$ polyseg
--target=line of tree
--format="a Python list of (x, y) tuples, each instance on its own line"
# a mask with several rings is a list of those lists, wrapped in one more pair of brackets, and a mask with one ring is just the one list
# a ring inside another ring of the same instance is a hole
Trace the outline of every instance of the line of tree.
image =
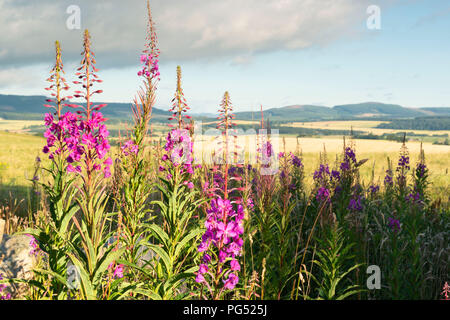
[(393, 129), (408, 130), (450, 130), (450, 117), (441, 116), (443, 117), (419, 117), (412, 119), (400, 119), (392, 120), (387, 123), (382, 123), (377, 126), (377, 128)]

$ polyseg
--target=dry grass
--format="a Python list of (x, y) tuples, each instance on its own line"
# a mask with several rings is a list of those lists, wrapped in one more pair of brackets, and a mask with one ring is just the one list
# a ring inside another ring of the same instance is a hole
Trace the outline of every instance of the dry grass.
[(29, 131), (26, 127), (34, 125), (42, 125), (42, 121), (38, 120), (6, 120), (0, 119), (0, 131), (20, 132), (23, 133)]

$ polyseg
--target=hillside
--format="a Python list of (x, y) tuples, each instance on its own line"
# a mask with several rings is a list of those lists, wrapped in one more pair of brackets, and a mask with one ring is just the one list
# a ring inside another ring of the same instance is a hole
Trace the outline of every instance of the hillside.
[[(339, 114), (331, 108), (321, 106), (307, 105), (294, 105), (278, 108), (273, 108), (264, 110), (264, 117), (273, 121), (300, 120), (308, 121), (323, 120), (330, 120), (338, 118)], [(236, 119), (241, 120), (260, 120), (260, 112), (236, 112)]]
[[(9, 95), (0, 95), (0, 118), (10, 120), (38, 120), (43, 119), (43, 113), (48, 112), (48, 108), (44, 107), (45, 101), (47, 98), (44, 96), (31, 96)], [(131, 119), (132, 115), (131, 108), (131, 103), (107, 103), (107, 108), (102, 109), (102, 113), (108, 118), (125, 120), (127, 119)], [(166, 119), (170, 114), (169, 112), (157, 108), (153, 108), (153, 117), (157, 119)], [(95, 104), (101, 104), (104, 102), (95, 102)]]
[(412, 109), (403, 107), (399, 105), (391, 104), (386, 104), (374, 102), (368, 102), (364, 103), (343, 105), (339, 105), (332, 108), (340, 115), (344, 117), (367, 118), (373, 117), (376, 118), (384, 117), (395, 118), (410, 118), (428, 115), (420, 109)]
[[(330, 108), (321, 106), (307, 105), (295, 105), (278, 108), (273, 108), (264, 110), (264, 118), (274, 121), (314, 121), (364, 119), (382, 119), (386, 120), (395, 119), (411, 119), (416, 117), (431, 116), (450, 116), (450, 108), (430, 108), (416, 109), (406, 108), (399, 105), (378, 103), (376, 102), (367, 102), (365, 103), (340, 105)], [(236, 119), (243, 120), (260, 120), (260, 112), (236, 112)]]

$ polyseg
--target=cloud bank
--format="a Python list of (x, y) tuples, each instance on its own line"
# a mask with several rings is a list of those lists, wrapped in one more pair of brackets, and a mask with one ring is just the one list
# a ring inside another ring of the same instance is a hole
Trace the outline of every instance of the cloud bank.
[[(373, 2), (369, 0), (187, 0), (152, 0), (151, 4), (154, 20), (156, 24), (163, 61), (211, 60), (225, 58), (236, 64), (250, 62), (253, 55), (280, 50), (296, 50), (325, 45), (334, 41), (361, 31), (367, 18), (366, 8)], [(82, 0), (41, 0), (37, 1), (17, 0), (0, 0), (0, 68), (14, 68), (41, 63), (51, 64), (54, 53), (53, 44), (55, 40), (61, 40), (64, 61), (77, 62), (81, 51), (82, 30), (87, 28), (91, 31), (94, 51), (101, 68), (124, 67), (138, 64), (137, 56), (143, 47), (146, 29), (146, 0), (98, 0), (94, 1)], [(66, 26), (66, 21), (70, 16), (65, 10), (71, 5), (78, 5), (81, 10), (81, 30), (69, 30)]]

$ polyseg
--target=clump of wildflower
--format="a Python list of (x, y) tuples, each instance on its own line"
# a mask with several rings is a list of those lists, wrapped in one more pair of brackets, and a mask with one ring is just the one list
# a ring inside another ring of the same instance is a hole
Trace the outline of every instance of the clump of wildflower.
[(169, 132), (166, 138), (166, 143), (164, 148), (167, 153), (163, 156), (162, 161), (169, 161), (176, 167), (183, 165), (185, 170), (189, 173), (193, 173), (192, 165), (193, 159), (192, 155), (193, 153), (193, 143), (189, 134), (189, 131), (185, 129), (174, 129)]
[(413, 192), (415, 191), (411, 192), (405, 197), (405, 200), (409, 201), (411, 203), (420, 203), (422, 198), (420, 192)]
[(324, 187), (321, 187), (317, 190), (316, 199), (319, 202), (329, 201), (330, 199), (330, 190)]
[(328, 176), (330, 175), (329, 167), (328, 164), (320, 164), (319, 169), (314, 172), (314, 176), (313, 177), (316, 182), (320, 182), (324, 180)]
[(122, 153), (126, 156), (133, 154), (137, 155), (139, 151), (139, 146), (135, 144), (134, 143), (132, 140), (129, 140), (125, 142), (125, 143), (121, 148)]
[(410, 160), (407, 148), (404, 142), (403, 144), (400, 153), (400, 158), (399, 156), (398, 164), (396, 169), (397, 175), (396, 173), (396, 178), (399, 191), (399, 195), (403, 195), (406, 193), (407, 185), (407, 173), (410, 169)]
[(193, 143), (189, 134), (189, 131), (185, 129), (173, 129), (168, 134), (166, 138), (166, 143), (164, 148), (166, 152), (162, 157), (163, 165), (160, 166), (159, 171), (163, 172), (168, 170), (166, 178), (169, 180), (173, 180), (173, 173), (170, 168), (176, 169), (182, 175), (184, 180), (182, 183), (190, 189), (194, 189), (194, 185), (190, 179), (194, 173), (193, 160)]
[[(86, 92), (76, 91), (74, 97), (78, 98), (82, 98), (86, 101), (86, 105), (68, 104), (67, 106), (80, 109), (76, 112), (83, 117), (79, 119), (77, 128), (74, 127), (74, 136), (71, 142), (71, 156), (67, 160), (69, 163), (67, 170), (71, 172), (81, 172), (82, 167), (86, 170), (87, 176), (91, 176), (95, 171), (102, 171), (105, 178), (110, 177), (111, 173), (110, 168), (112, 161), (110, 158), (103, 160), (110, 149), (110, 145), (108, 140), (109, 132), (106, 127), (105, 122), (106, 120), (99, 110), (105, 107), (107, 104), (93, 105), (91, 100), (93, 95), (102, 93), (103, 90), (92, 91), (92, 87), (95, 82), (101, 83), (101, 81), (96, 73), (98, 70), (95, 66), (96, 61), (94, 57), (95, 56), (90, 47), (91, 45), (89, 31), (85, 30), (83, 43), (84, 49), (81, 65), (77, 70), (76, 76), (81, 80), (72, 82), (81, 86)], [(73, 162), (80, 162), (77, 167), (72, 165)]]
[(356, 212), (361, 212), (363, 209), (361, 202), (361, 196), (351, 197), (349, 204), (347, 208), (349, 211)]
[(427, 168), (426, 164), (422, 163), (418, 163), (416, 167), (416, 174), (417, 178), (421, 178), (425, 177), (426, 174), (428, 169)]
[(140, 56), (140, 60), (142, 65), (142, 69), (138, 72), (138, 76), (144, 76), (147, 78), (158, 78), (158, 81), (160, 75), (158, 61), (159, 63), (159, 61), (156, 56), (153, 56), (153, 54), (143, 54)]
[(31, 235), (27, 234), (27, 235), (30, 239), (29, 246), (30, 244), (31, 249), (29, 253), (31, 255), (36, 256), (40, 253), (40, 249), (38, 244), (35, 238)]
[(387, 171), (386, 169), (386, 174), (384, 180), (384, 184), (386, 187), (390, 187), (393, 186), (393, 175), (392, 171), (388, 169)]
[(332, 170), (331, 173), (331, 180), (337, 182), (340, 180), (341, 176), (340, 171), (336, 170)]
[(368, 189), (368, 190), (372, 196), (373, 195), (374, 195), (378, 193), (380, 189), (381, 188), (377, 185), (370, 185)]
[[(244, 208), (240, 205), (237, 206), (237, 211), (234, 210), (232, 204), (228, 199), (217, 198), (211, 200), (211, 205), (207, 212), (207, 218), (205, 222), (206, 231), (202, 237), (202, 241), (198, 248), (198, 252), (203, 252), (203, 263), (199, 267), (196, 279), (197, 283), (203, 283), (210, 285), (205, 276), (210, 270), (209, 264), (215, 263), (215, 273), (208, 273), (211, 277), (212, 282), (217, 286), (221, 279), (223, 282), (223, 288), (229, 290), (233, 289), (238, 282), (239, 278), (237, 273), (240, 269), (240, 265), (236, 258), (241, 255), (243, 241), (241, 237), (244, 231), (243, 225), (244, 213)], [(223, 274), (219, 271), (225, 268), (225, 264), (229, 262), (229, 269)]]
[(291, 156), (292, 160), (291, 160), (293, 165), (298, 168), (303, 167), (303, 165), (301, 159), (295, 155), (291, 153), (290, 152)]
[(124, 266), (123, 264), (119, 264), (119, 266), (118, 264), (114, 270), (113, 277), (116, 278), (123, 278)]
[(406, 168), (404, 169), (408, 170), (410, 169), (409, 162), (409, 156), (407, 155), (401, 155), (399, 159), (398, 164), (397, 171), (399, 171), (403, 168)]
[[(78, 145), (78, 141), (80, 137), (80, 130), (78, 121), (80, 117), (77, 115), (67, 111), (65, 114), (58, 116), (60, 117), (55, 120), (53, 114), (49, 113), (45, 114), (44, 123), (47, 128), (43, 135), (47, 139), (47, 143), (43, 148), (43, 153), (48, 154), (50, 159), (54, 159), (55, 155), (63, 155), (68, 162), (73, 162), (76, 160), (70, 161), (76, 157), (76, 152)], [(83, 151), (79, 151), (80, 154)]]
[(391, 230), (396, 233), (397, 231), (398, 233), (401, 229), (400, 221), (397, 219), (390, 217), (389, 217), (388, 221), (388, 225)]

